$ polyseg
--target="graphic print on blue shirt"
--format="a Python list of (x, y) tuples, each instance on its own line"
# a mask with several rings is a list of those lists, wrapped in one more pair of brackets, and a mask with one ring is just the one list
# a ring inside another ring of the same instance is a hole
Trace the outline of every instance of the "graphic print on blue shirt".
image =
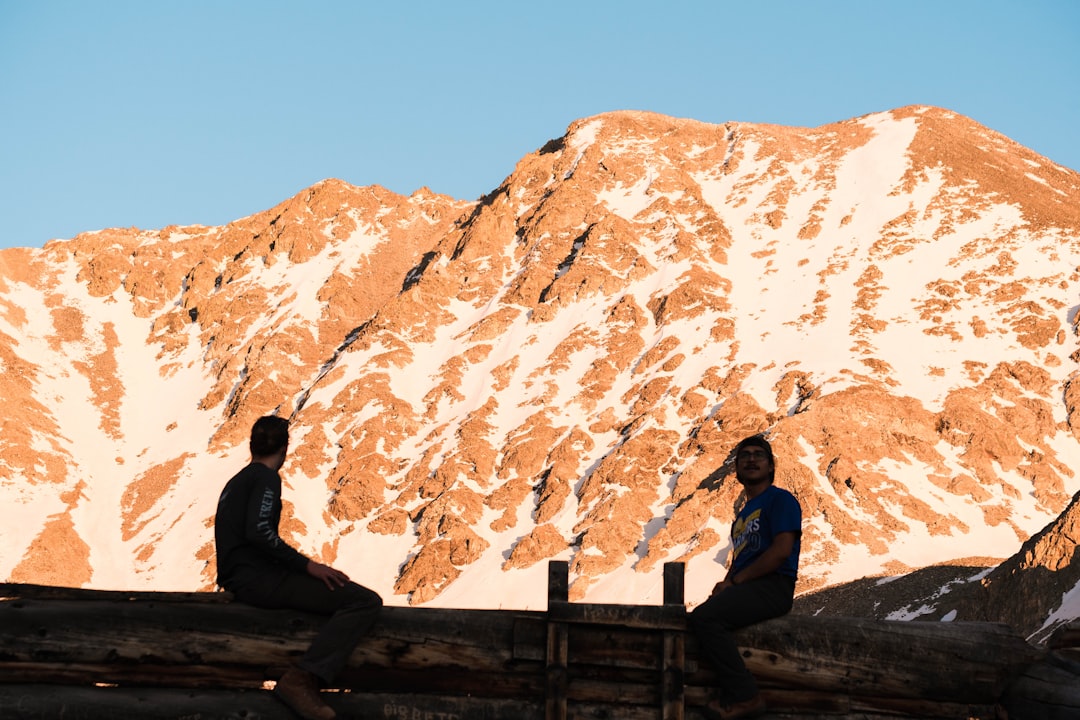
[(797, 532), (796, 539), (792, 552), (776, 572), (796, 578), (801, 544), (801, 506), (789, 491), (770, 485), (764, 492), (748, 501), (738, 513), (732, 526), (733, 553), (730, 572), (736, 573), (748, 566), (770, 546), (777, 534), (785, 532)]
[(747, 516), (739, 515), (736, 519), (732, 531), (735, 563), (739, 565), (737, 559), (744, 550), (756, 556), (761, 548), (760, 521), (761, 509), (757, 508)]

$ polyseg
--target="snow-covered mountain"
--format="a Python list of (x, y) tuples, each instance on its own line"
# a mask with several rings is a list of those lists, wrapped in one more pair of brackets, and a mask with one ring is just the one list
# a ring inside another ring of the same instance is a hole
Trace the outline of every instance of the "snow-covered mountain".
[[(777, 452), (777, 482), (795, 492), (805, 508), (801, 593), (872, 576), (897, 576), (940, 564), (996, 566), (1045, 528), (1050, 533), (1080, 489), (1080, 399), (1077, 309), (1080, 304), (1080, 176), (964, 117), (933, 107), (908, 107), (812, 129), (733, 123), (715, 125), (636, 111), (588, 117), (522, 160), (498, 189), (472, 203), (419, 190), (410, 197), (329, 179), (262, 213), (219, 227), (103, 230), (34, 249), (0, 250), (0, 357), (4, 406), (0, 451), (0, 577), (10, 581), (134, 589), (210, 589), (214, 578), (212, 519), (220, 487), (245, 461), (251, 421), (270, 412), (293, 418), (284, 532), (298, 546), (379, 591), (388, 603), (470, 607), (544, 607), (547, 559), (571, 560), (571, 598), (603, 602), (660, 602), (662, 563), (686, 561), (688, 599), (700, 601), (718, 578), (738, 493), (727, 454), (742, 436), (766, 430)], [(1055, 569), (1029, 620), (1080, 616), (1076, 533), (1059, 531)]]

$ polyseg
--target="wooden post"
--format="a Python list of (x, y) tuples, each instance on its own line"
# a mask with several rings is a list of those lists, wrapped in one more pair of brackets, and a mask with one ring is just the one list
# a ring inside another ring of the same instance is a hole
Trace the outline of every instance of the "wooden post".
[[(547, 627), (546, 674), (545, 720), (567, 720), (568, 656), (568, 623), (549, 621)], [(550, 561), (548, 570), (548, 603), (568, 602), (568, 561)]]
[[(684, 677), (685, 657), (685, 635), (683, 631), (664, 630), (663, 635), (663, 648), (661, 690), (661, 720), (683, 720), (685, 703)], [(664, 565), (663, 602), (665, 606), (678, 606), (684, 608), (684, 563), (671, 562)]]
[(684, 587), (684, 571), (685, 567), (684, 563), (678, 562), (669, 562), (664, 564), (663, 571), (663, 605), (685, 606)]

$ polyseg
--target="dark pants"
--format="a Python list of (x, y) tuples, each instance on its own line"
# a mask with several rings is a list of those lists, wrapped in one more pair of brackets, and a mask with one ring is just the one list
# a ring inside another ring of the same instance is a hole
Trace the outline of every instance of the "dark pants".
[(733, 631), (771, 618), (782, 616), (790, 611), (793, 603), (795, 580), (787, 576), (773, 574), (730, 587), (708, 599), (692, 611), (689, 617), (690, 626), (698, 641), (699, 655), (714, 671), (718, 686), (726, 702), (740, 702), (754, 697), (758, 692), (755, 680), (745, 666), (734, 638)]
[(372, 628), (382, 606), (381, 596), (371, 590), (352, 582), (331, 591), (322, 581), (309, 575), (289, 572), (282, 574), (264, 576), (233, 591), (236, 599), (244, 603), (268, 609), (292, 609), (330, 616), (296, 666), (317, 676), (326, 683), (331, 683), (346, 663), (358, 641)]

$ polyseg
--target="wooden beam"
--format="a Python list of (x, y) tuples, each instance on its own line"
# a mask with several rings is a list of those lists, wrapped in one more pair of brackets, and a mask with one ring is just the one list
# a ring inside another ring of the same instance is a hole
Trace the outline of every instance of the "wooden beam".
[(613, 604), (579, 603), (552, 600), (548, 605), (548, 617), (553, 621), (578, 624), (599, 625), (611, 625), (629, 628), (637, 628), (655, 630), (670, 630), (682, 632), (686, 629), (685, 608), (680, 605), (640, 606)]
[[(661, 665), (661, 720), (684, 720), (685, 698), (685, 633), (681, 630), (664, 629), (662, 637), (663, 649)], [(676, 608), (683, 612), (685, 623), (684, 586), (684, 563), (667, 563), (664, 565), (663, 602), (665, 607)]]
[(545, 675), (546, 679), (545, 708), (545, 720), (567, 720), (568, 712), (568, 652), (569, 636), (567, 623), (551, 616), (550, 609), (553, 605), (566, 605), (568, 597), (568, 564), (564, 561), (553, 561), (549, 563), (548, 582), (548, 615)]

